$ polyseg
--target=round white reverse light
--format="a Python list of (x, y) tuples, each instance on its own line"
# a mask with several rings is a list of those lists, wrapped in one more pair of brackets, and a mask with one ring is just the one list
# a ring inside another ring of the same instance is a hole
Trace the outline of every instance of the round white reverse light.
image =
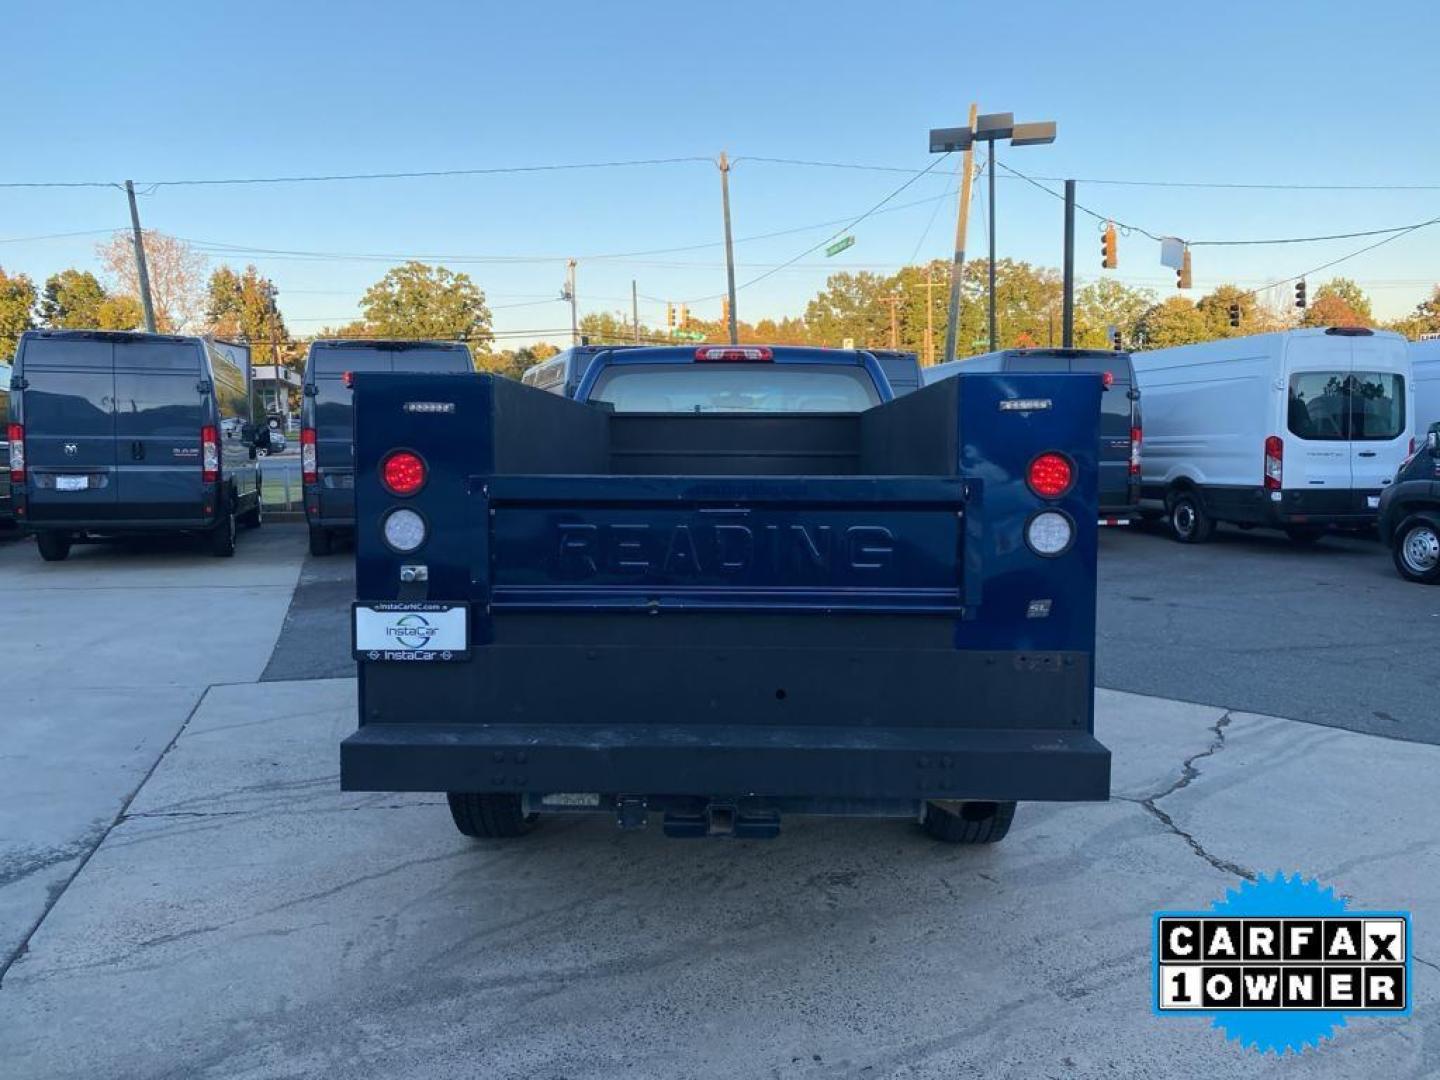
[(423, 518), (413, 510), (401, 508), (393, 511), (384, 519), (383, 532), (386, 541), (393, 548), (402, 552), (410, 552), (416, 550), (426, 540), (426, 527)]
[(1073, 527), (1069, 518), (1059, 511), (1044, 511), (1034, 516), (1029, 522), (1026, 528), (1026, 540), (1029, 547), (1038, 555), (1049, 557), (1057, 556), (1068, 549), (1073, 539)]

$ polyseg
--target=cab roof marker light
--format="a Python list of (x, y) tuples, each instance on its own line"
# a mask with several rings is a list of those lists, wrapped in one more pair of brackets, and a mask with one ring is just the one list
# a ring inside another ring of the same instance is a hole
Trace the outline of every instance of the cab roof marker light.
[(694, 358), (698, 362), (772, 362), (774, 358), (773, 349), (761, 346), (705, 346), (696, 349)]

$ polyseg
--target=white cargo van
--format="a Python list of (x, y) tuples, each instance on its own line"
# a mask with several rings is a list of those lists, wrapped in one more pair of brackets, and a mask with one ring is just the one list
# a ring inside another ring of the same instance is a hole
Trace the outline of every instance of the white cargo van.
[(1331, 526), (1360, 529), (1377, 523), (1380, 490), (1391, 482), (1412, 448), (1415, 417), (1406, 339), (1392, 332), (1346, 327), (1296, 330), (1134, 353), (1132, 357), (1146, 409), (1146, 447), (1142, 465), (1141, 506), (1151, 513), (1163, 511), (1178, 541), (1193, 543), (1208, 539), (1219, 522), (1284, 529), (1295, 541), (1311, 542)]
[(1415, 431), (1417, 438), (1423, 436), (1432, 424), (1440, 422), (1440, 339), (1430, 339), (1410, 343), (1409, 353), (1413, 370)]

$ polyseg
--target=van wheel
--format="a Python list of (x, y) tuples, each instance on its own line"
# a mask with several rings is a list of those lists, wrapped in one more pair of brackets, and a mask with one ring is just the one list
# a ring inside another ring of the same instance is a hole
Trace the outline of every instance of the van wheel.
[(1440, 517), (1415, 515), (1404, 520), (1395, 532), (1392, 542), (1392, 554), (1397, 571), (1406, 580), (1426, 584), (1440, 584)]
[(1324, 534), (1326, 530), (1322, 527), (1310, 526), (1290, 526), (1285, 529), (1286, 535), (1295, 545), (1308, 546), (1314, 545)]
[(929, 836), (942, 842), (954, 844), (986, 844), (998, 842), (1006, 836), (1012, 824), (1017, 806), (1015, 802), (955, 801), (932, 801), (926, 803), (922, 827)]
[(309, 529), (309, 551), (312, 556), (321, 557), (331, 554), (333, 549), (333, 534), (328, 530), (312, 525)]
[(233, 557), (236, 549), (237, 517), (232, 505), (223, 519), (212, 528), (209, 534), (209, 544), (211, 554), (217, 557)]
[(1189, 490), (1181, 490), (1172, 494), (1168, 502), (1168, 517), (1174, 539), (1182, 543), (1205, 543), (1214, 535), (1215, 523), (1208, 515), (1198, 494)]
[(37, 547), (43, 560), (48, 561), (63, 561), (68, 557), (72, 544), (72, 537), (67, 533), (52, 531), (43, 531), (36, 534)]
[(255, 507), (241, 516), (241, 522), (248, 528), (254, 529), (263, 526), (263, 504), (260, 492), (257, 488)]
[(530, 831), (538, 815), (524, 813), (520, 796), (516, 794), (484, 794), (447, 792), (447, 801), (456, 827), (464, 835), (476, 838), (494, 839), (518, 837)]

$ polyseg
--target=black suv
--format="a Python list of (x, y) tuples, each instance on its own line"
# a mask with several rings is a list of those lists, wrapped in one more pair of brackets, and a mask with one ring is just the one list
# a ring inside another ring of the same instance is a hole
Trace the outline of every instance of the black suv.
[(1381, 540), (1390, 546), (1397, 571), (1407, 580), (1428, 584), (1440, 584), (1440, 422), (1431, 424), (1423, 445), (1414, 453), (1397, 474), (1394, 482), (1381, 494), (1379, 525)]

